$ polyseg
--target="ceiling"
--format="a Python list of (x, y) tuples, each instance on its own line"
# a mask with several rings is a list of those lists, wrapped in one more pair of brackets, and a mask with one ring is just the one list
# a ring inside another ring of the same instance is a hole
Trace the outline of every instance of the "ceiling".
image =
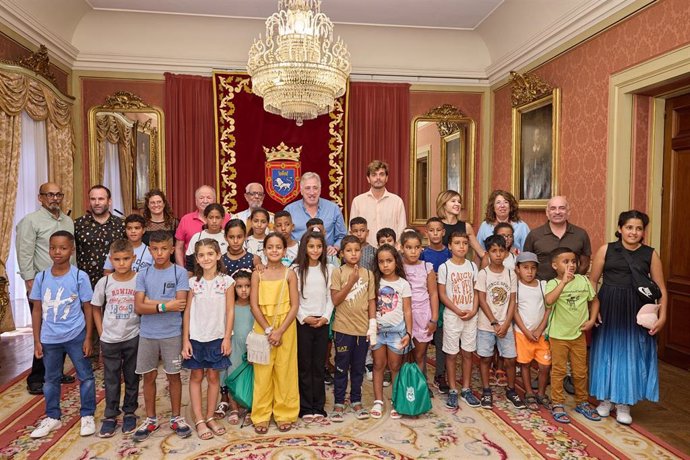
[[(378, 26), (437, 28), (463, 30), (473, 30), (505, 0), (323, 0), (320, 9), (329, 16), (334, 23)], [(264, 19), (277, 10), (278, 0), (85, 0), (94, 10), (141, 12), (238, 18)]]

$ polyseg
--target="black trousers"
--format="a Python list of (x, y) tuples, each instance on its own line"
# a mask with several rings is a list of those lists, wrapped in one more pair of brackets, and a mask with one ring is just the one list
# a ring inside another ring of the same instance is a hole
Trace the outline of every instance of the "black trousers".
[[(31, 371), (27, 378), (27, 384), (39, 383), (43, 384), (45, 380), (45, 367), (42, 358), (36, 358), (35, 354), (33, 354), (32, 366)], [(30, 311), (33, 312), (34, 302), (29, 301)], [(64, 361), (67, 353), (63, 353), (63, 368), (64, 366)]]
[(121, 377), (124, 377), (125, 393), (121, 410), (126, 414), (133, 414), (138, 407), (138, 397), (139, 375), (135, 373), (136, 366), (139, 336), (123, 342), (113, 343), (100, 342), (101, 351), (103, 359), (106, 403), (104, 413), (104, 418), (113, 418), (118, 416), (120, 412)]
[(300, 417), (307, 415), (327, 415), (324, 409), (325, 401), (325, 386), (324, 379), (325, 371), (324, 364), (326, 357), (328, 338), (328, 325), (316, 328), (297, 322), (298, 363), (300, 404)]

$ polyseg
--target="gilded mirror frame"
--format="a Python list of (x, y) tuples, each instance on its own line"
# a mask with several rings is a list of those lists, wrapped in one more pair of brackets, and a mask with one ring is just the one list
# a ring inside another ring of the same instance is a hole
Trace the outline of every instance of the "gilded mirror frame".
[[(462, 203), (467, 222), (472, 223), (474, 216), (475, 160), (477, 132), (476, 122), (472, 118), (465, 116), (457, 107), (447, 104), (429, 110), (426, 114), (414, 117), (411, 124), (410, 149), (410, 196), (408, 212), (410, 224), (414, 226), (423, 226), (428, 218), (436, 215), (435, 204), (436, 197), (428, 196), (429, 203), (427, 216), (416, 216), (417, 205), (417, 194), (416, 181), (418, 172), (416, 167), (417, 129), (418, 122), (436, 123), (440, 139), (439, 152), (441, 168), (441, 191), (446, 190), (448, 185), (447, 174), (447, 144), (459, 136), (461, 161), (460, 170), (460, 178), (463, 190), (458, 190), (462, 197)], [(431, 180), (428, 180), (429, 186), (427, 192), (429, 196), (431, 188)], [(432, 148), (430, 155), (436, 155)]]
[(133, 209), (140, 208), (144, 205), (143, 199), (137, 200), (137, 143), (142, 135), (148, 135), (150, 139), (148, 143), (149, 152), (148, 175), (149, 189), (157, 188), (165, 192), (165, 184), (164, 127), (165, 123), (164, 114), (160, 108), (146, 104), (140, 97), (132, 93), (124, 91), (119, 91), (106, 98), (105, 104), (92, 107), (88, 113), (89, 159), (89, 177), (91, 186), (102, 182), (100, 175), (100, 166), (98, 154), (98, 144), (96, 128), (97, 124), (97, 117), (99, 113), (109, 114), (140, 113), (155, 114), (157, 118), (157, 127), (152, 127), (150, 120), (144, 123), (134, 120), (132, 131), (132, 150), (133, 172), (131, 180), (132, 188), (132, 200), (131, 205)]

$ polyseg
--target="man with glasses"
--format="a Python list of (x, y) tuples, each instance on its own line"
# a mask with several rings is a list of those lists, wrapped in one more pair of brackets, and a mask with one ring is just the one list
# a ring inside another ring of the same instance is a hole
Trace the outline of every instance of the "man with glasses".
[[(16, 230), (16, 250), (20, 275), (25, 282), (27, 293), (31, 291), (36, 274), (53, 265), (49, 255), (49, 238), (55, 231), (64, 230), (74, 234), (74, 222), (70, 217), (63, 213), (60, 207), (64, 194), (58, 184), (52, 183), (43, 183), (39, 189), (38, 199), (41, 204), (40, 209), (25, 216), (18, 224)], [(30, 394), (38, 395), (43, 393), (43, 387), (45, 370), (43, 360), (37, 358), (34, 354), (31, 372), (27, 378), (27, 389)], [(70, 383), (75, 380), (73, 376), (63, 375), (62, 383)], [(33, 309), (33, 302), (29, 301), (30, 309)]]
[[(263, 202), (265, 194), (263, 186), (259, 183), (253, 182), (247, 185), (245, 189), (245, 198), (249, 206), (247, 209), (237, 213), (232, 216), (233, 219), (239, 219), (246, 223), (248, 221), (252, 211), (263, 206)], [(270, 223), (273, 223), (273, 213), (270, 213)]]

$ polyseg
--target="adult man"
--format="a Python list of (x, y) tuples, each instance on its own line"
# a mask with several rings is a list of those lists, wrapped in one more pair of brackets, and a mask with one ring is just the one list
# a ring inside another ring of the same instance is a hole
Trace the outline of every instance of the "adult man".
[(117, 239), (125, 238), (125, 227), (122, 219), (111, 214), (110, 209), (112, 202), (110, 189), (99, 184), (93, 186), (89, 191), (89, 208), (86, 214), (75, 221), (75, 236), (78, 268), (87, 273), (93, 288), (98, 281), (103, 275), (103, 266), (109, 251), (111, 243)]
[[(248, 208), (233, 215), (232, 219), (239, 219), (246, 223), (248, 221), (252, 211), (262, 207), (265, 194), (263, 186), (259, 183), (253, 182), (247, 185), (245, 189), (245, 198), (249, 206)], [(269, 213), (271, 222), (273, 221), (273, 213)]]
[(568, 222), (569, 212), (569, 204), (564, 196), (554, 196), (547, 202), (546, 213), (548, 221), (543, 225), (532, 230), (526, 238), (523, 249), (537, 254), (539, 261), (537, 276), (540, 280), (549, 280), (556, 277), (556, 273), (551, 264), (550, 257), (551, 252), (558, 247), (568, 247), (578, 255), (579, 260), (577, 272), (585, 275), (589, 269), (591, 252), (591, 248), (589, 236), (585, 230)]
[(328, 200), (320, 198), (321, 190), (321, 181), (319, 175), (313, 172), (307, 172), (302, 175), (300, 182), (300, 192), (303, 198), (286, 206), (285, 210), (290, 212), (294, 226), (292, 237), (298, 241), (306, 230), (306, 224), (309, 219), (317, 217), (323, 221), (326, 233), (326, 242), (328, 246), (327, 255), (334, 255), (338, 253), (341, 241), (347, 232), (342, 212), (339, 206)]
[[(181, 218), (175, 234), (175, 260), (178, 265), (185, 267), (185, 255), (189, 242), (194, 234), (199, 233), (206, 222), (204, 215), (204, 210), (208, 205), (216, 202), (216, 193), (214, 188), (208, 185), (203, 185), (195, 190), (195, 204), (197, 209), (185, 215)], [(223, 221), (223, 226), (230, 220), (230, 216), (226, 214)]]
[[(40, 186), (38, 199), (41, 204), (40, 209), (24, 217), (18, 224), (16, 230), (16, 249), (20, 275), (25, 282), (27, 292), (31, 292), (35, 275), (53, 265), (49, 253), (49, 243), (50, 235), (57, 231), (62, 230), (74, 233), (74, 223), (71, 218), (63, 213), (60, 208), (60, 204), (64, 196), (59, 185), (54, 183), (45, 183)], [(27, 387), (30, 394), (42, 394), (45, 370), (43, 360), (33, 356), (32, 368), (27, 380)], [(74, 381), (74, 376), (63, 376), (62, 383), (70, 383)], [(30, 309), (33, 309), (33, 302), (29, 301)]]
[(369, 232), (367, 240), (370, 245), (374, 247), (378, 245), (376, 239), (376, 234), (381, 228), (388, 227), (393, 229), (399, 238), (407, 223), (404, 203), (400, 197), (387, 191), (386, 186), (388, 179), (388, 164), (382, 161), (374, 160), (367, 166), (367, 180), (371, 187), (369, 191), (359, 195), (353, 199), (349, 218), (362, 217), (367, 220)]

